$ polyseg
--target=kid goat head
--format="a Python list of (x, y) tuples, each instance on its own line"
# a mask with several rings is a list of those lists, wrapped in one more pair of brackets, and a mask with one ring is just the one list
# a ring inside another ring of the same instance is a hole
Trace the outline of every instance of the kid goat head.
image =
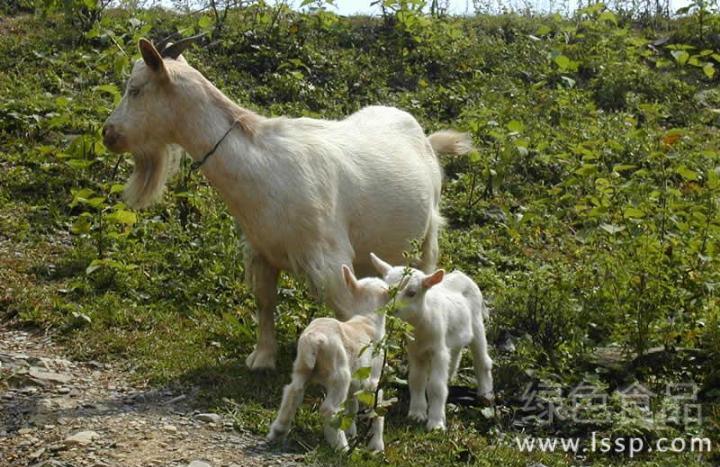
[(398, 303), (401, 305), (399, 309), (399, 317), (407, 319), (417, 307), (421, 307), (424, 300), (425, 294), (428, 290), (442, 281), (445, 275), (444, 269), (439, 269), (431, 274), (426, 274), (417, 269), (400, 266), (392, 266), (375, 255), (371, 252), (371, 261), (378, 272), (382, 275), (385, 282), (391, 286), (396, 286), (399, 288), (397, 297)]
[(389, 300), (388, 289), (387, 285), (384, 281), (374, 277), (363, 278), (359, 281), (347, 265), (342, 265), (342, 274), (346, 285), (353, 298), (354, 309), (360, 314), (366, 314), (372, 311), (378, 310), (386, 304)]

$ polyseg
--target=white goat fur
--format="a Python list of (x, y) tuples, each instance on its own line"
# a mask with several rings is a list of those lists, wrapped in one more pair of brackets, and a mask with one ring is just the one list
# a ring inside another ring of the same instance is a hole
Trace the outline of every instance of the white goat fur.
[(472, 279), (458, 270), (446, 275), (442, 269), (428, 275), (416, 269), (401, 267), (394, 267), (372, 254), (373, 263), (389, 286), (400, 286), (396, 299), (398, 304), (397, 316), (411, 324), (414, 329), (413, 339), (407, 346), (409, 365), (408, 381), (411, 399), (408, 416), (418, 421), (427, 421), (427, 430), (446, 428), (445, 406), (448, 393), (448, 384), (457, 371), (461, 358), (461, 352), (465, 347), (470, 346), (478, 387), (478, 395), (487, 400), (493, 400), (492, 360), (488, 354), (484, 323), (488, 314), (481, 291)]
[(359, 277), (373, 273), (368, 254), (373, 250), (392, 261), (400, 261), (413, 240), (422, 241), (422, 258), (419, 267), (427, 271), (434, 269), (438, 255), (438, 231), (443, 222), (439, 209), (442, 172), (434, 150), (464, 153), (471, 147), (468, 135), (446, 130), (427, 137), (415, 119), (407, 113), (391, 107), (367, 107), (339, 122), (306, 118), (265, 118), (236, 105), (182, 58), (161, 58), (150, 41), (139, 41), (143, 60), (136, 61), (121, 103), (109, 117), (103, 131), (107, 147), (115, 152), (128, 151), (134, 153), (135, 167), (124, 194), (127, 201), (137, 207), (146, 207), (160, 196), (172, 166), (167, 154), (168, 145), (180, 145), (198, 162), (221, 139), (231, 125), (237, 125), (220, 144), (215, 154), (201, 167), (204, 174), (221, 194), (245, 237), (245, 274), (258, 302), (258, 344), (247, 360), (249, 368), (274, 368), (276, 348), (273, 317), (277, 299), (277, 282), (280, 269), (305, 276), (319, 296), (343, 319), (350, 317), (349, 296), (336, 272), (342, 264), (352, 264)]
[[(291, 383), (284, 388), (282, 403), (275, 421), (271, 425), (267, 440), (274, 441), (285, 438), (304, 395), (305, 388), (308, 382), (316, 382), (326, 389), (326, 397), (320, 408), (326, 440), (334, 449), (345, 450), (348, 446), (347, 438), (356, 435), (355, 422), (345, 433), (333, 425), (333, 420), (344, 401), (348, 400), (347, 411), (354, 415), (359, 407), (354, 393), (361, 388), (375, 392), (384, 365), (382, 352), (373, 352), (372, 344), (379, 342), (385, 334), (385, 314), (378, 310), (389, 301), (387, 284), (379, 278), (366, 278), (358, 281), (348, 267), (343, 264), (343, 273), (353, 300), (353, 309), (357, 314), (347, 321), (342, 322), (332, 318), (317, 318), (310, 323), (299, 338), (296, 359), (294, 363)], [(382, 416), (373, 419), (368, 447), (375, 452), (384, 450), (383, 434), (384, 420)], [(364, 381), (352, 380), (351, 376), (357, 369), (370, 366), (372, 374)], [(378, 390), (378, 402), (382, 401), (382, 390)]]

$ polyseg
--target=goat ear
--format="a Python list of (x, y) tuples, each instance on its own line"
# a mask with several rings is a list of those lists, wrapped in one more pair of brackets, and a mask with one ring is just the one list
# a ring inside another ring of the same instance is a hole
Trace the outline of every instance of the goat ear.
[(371, 262), (375, 268), (380, 274), (384, 276), (392, 267), (391, 265), (385, 262), (373, 253), (370, 253)]
[(423, 287), (428, 289), (435, 285), (439, 284), (443, 280), (445, 273), (444, 269), (439, 269), (432, 274), (428, 275), (423, 278), (422, 283)]
[(348, 266), (343, 264), (342, 267), (342, 272), (344, 280), (349, 289), (353, 291), (357, 290), (358, 286), (357, 279), (351, 270)]
[(147, 66), (151, 69), (156, 72), (163, 72), (165, 71), (163, 60), (160, 54), (151, 42), (146, 39), (142, 38), (139, 42), (139, 47), (143, 60)]

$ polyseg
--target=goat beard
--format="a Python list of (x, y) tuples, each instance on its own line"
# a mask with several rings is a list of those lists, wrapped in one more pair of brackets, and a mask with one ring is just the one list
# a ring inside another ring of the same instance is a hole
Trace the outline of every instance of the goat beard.
[(133, 152), (134, 168), (123, 192), (123, 196), (128, 205), (136, 209), (141, 209), (149, 207), (161, 198), (167, 181), (178, 169), (182, 153), (179, 147), (171, 145), (166, 146), (141, 148)]

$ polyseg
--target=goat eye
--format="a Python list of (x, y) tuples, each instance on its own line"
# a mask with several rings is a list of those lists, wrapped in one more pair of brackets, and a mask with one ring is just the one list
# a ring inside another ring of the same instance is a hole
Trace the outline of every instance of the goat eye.
[(404, 294), (408, 297), (414, 297), (416, 295), (416, 291), (414, 290), (409, 290)]
[(128, 92), (129, 96), (134, 97), (138, 96), (140, 92), (140, 89), (138, 88), (130, 88)]

